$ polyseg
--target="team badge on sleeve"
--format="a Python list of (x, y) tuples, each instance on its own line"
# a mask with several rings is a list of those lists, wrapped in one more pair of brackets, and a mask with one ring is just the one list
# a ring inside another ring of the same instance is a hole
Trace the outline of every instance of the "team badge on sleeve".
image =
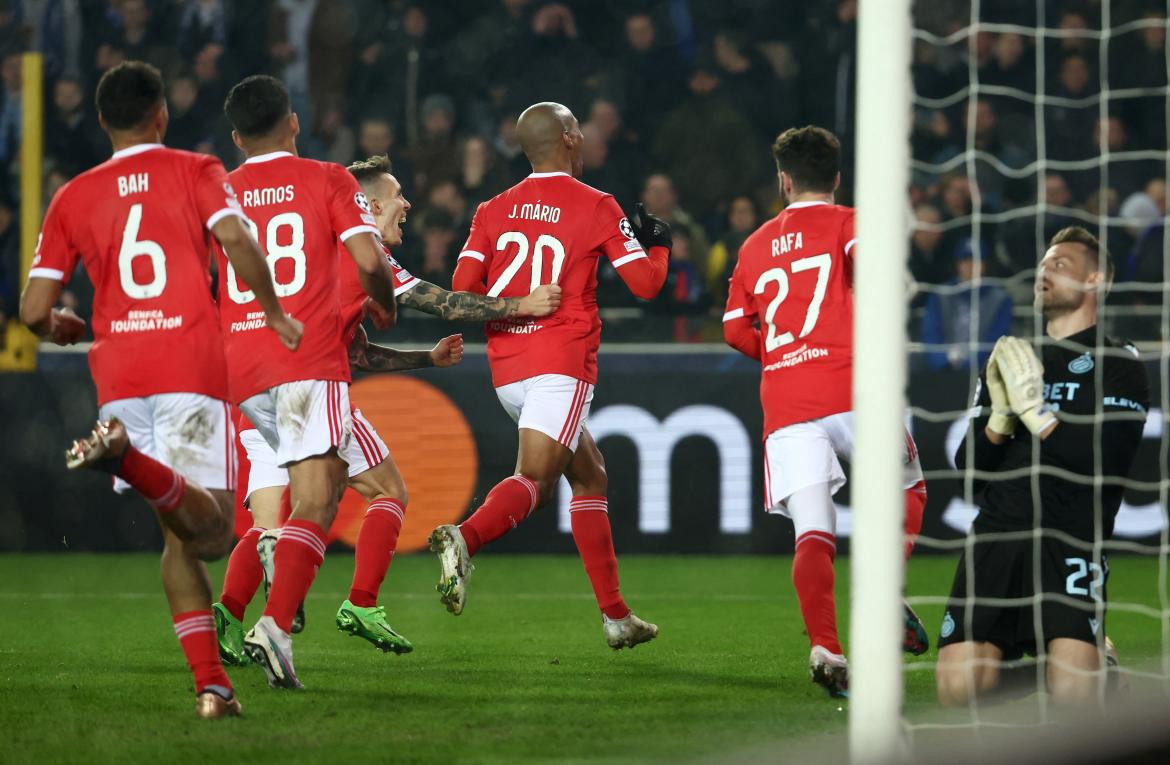
[(225, 202), (228, 207), (234, 209), (241, 209), (237, 197), (236, 193), (230, 183), (225, 181), (223, 187), (226, 197)]
[(366, 196), (363, 192), (357, 192), (354, 197), (355, 204), (365, 213), (371, 213), (371, 208), (368, 200)]
[(635, 239), (635, 235), (631, 225), (627, 218), (623, 217), (619, 223), (619, 229), (623, 235), (630, 239)]

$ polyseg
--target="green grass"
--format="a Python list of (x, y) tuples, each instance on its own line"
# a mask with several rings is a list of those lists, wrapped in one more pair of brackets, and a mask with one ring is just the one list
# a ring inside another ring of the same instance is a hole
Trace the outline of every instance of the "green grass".
[[(660, 639), (633, 651), (613, 652), (603, 642), (599, 618), (578, 560), (571, 557), (508, 557), (489, 553), (478, 559), (465, 614), (453, 619), (439, 604), (432, 588), (438, 571), (431, 556), (402, 557), (393, 566), (383, 593), (393, 625), (417, 646), (408, 656), (386, 655), (334, 629), (333, 615), (348, 586), (352, 559), (341, 554), (328, 557), (308, 601), (308, 630), (296, 642), (297, 669), (307, 688), (303, 693), (270, 691), (256, 667), (231, 670), (246, 716), (242, 719), (207, 723), (194, 718), (190, 679), (170, 625), (154, 555), (0, 556), (0, 762), (266, 762), (359, 760), (404, 762), (669, 761), (709, 758), (814, 734), (844, 731), (846, 713), (806, 679), (807, 645), (790, 581), (790, 557), (625, 557), (622, 561), (624, 594), (639, 614), (661, 625)], [(1118, 557), (1111, 571), (1110, 598), (1157, 606), (1157, 561)], [(1161, 631), (1147, 616), (1113, 613), (1108, 628), (1126, 660), (1159, 656)], [(954, 569), (953, 559), (919, 557), (910, 566), (911, 595), (945, 595)], [(932, 676), (925, 666), (906, 675), (907, 715), (933, 715)], [(933, 638), (941, 618), (941, 606), (919, 608)], [(838, 597), (847, 592), (847, 566), (839, 565)], [(217, 586), (223, 573), (221, 563), (212, 570)], [(245, 621), (249, 626), (259, 611), (254, 605)]]

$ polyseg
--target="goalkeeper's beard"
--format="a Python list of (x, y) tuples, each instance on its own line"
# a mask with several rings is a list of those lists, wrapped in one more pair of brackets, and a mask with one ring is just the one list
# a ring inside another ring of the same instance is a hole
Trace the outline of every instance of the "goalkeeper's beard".
[(1061, 290), (1051, 283), (1045, 291), (1037, 291), (1035, 299), (1035, 306), (1042, 314), (1046, 320), (1052, 320), (1074, 312), (1081, 308), (1086, 298), (1086, 293), (1082, 290), (1067, 287)]

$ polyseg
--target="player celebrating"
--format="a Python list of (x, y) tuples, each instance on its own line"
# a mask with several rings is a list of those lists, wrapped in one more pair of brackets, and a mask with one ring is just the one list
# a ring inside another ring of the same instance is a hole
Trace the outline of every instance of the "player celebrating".
[(542, 284), (560, 284), (563, 290), (561, 309), (549, 318), (496, 320), (487, 324), (488, 356), (497, 396), (520, 430), (517, 472), (491, 489), (482, 505), (461, 526), (442, 525), (431, 534), (430, 545), (440, 558), (441, 576), (438, 587), (442, 602), (456, 615), (463, 611), (470, 560), (483, 546), (506, 533), (552, 497), (559, 476), (566, 476), (574, 494), (570, 504), (573, 535), (602, 613), (605, 638), (614, 650), (652, 640), (659, 630), (635, 616), (621, 598), (607, 507), (607, 482), (602, 455), (584, 426), (593, 395), (601, 325), (595, 298), (598, 257), (607, 257), (635, 296), (651, 299), (664, 283), (671, 242), (668, 225), (651, 216), (635, 231), (612, 197), (574, 180), (582, 172), (582, 134), (573, 113), (558, 103), (540, 103), (527, 108), (517, 122), (517, 136), (534, 172), (526, 179), (478, 208), (453, 278), (454, 289), (485, 291), (490, 297), (526, 294)]
[(234, 128), (232, 137), (248, 158), (230, 177), (241, 192), (244, 210), (262, 235), (281, 304), (305, 323), (305, 341), (295, 357), (256, 330), (254, 295), (240, 288), (229, 264), (221, 262), (221, 311), (233, 398), (276, 454), (276, 464), (289, 470), (292, 514), (273, 550), (275, 574), (264, 614), (244, 639), (248, 655), (265, 667), (271, 687), (301, 688), (292, 662), (291, 623), (323, 560), (327, 537), (346, 478), (346, 453), (353, 427), (348, 395), (349, 367), (340, 314), (338, 239), (355, 262), (361, 287), (393, 317), (395, 312), (391, 270), (382, 253), (368, 203), (357, 182), (339, 166), (297, 157), (295, 140), (300, 130), (297, 116), (291, 112), (287, 88), (271, 76), (251, 76), (231, 88), (224, 109)]
[[(848, 667), (837, 635), (833, 565), (836, 549), (836, 519), (832, 496), (846, 483), (839, 457), (849, 458), (852, 450), (852, 262), (855, 252), (853, 209), (833, 204), (839, 181), (840, 144), (835, 136), (822, 128), (810, 126), (781, 133), (773, 147), (782, 192), (789, 204), (777, 217), (765, 223), (744, 242), (730, 284), (723, 328), (727, 344), (762, 363), (761, 395), (765, 438), (765, 510), (791, 517), (796, 533), (793, 580), (811, 645), (810, 668), (811, 678), (834, 696), (847, 695)], [(903, 443), (906, 496), (905, 530), (909, 541), (918, 532), (927, 495), (914, 442), (908, 433)], [(920, 622), (907, 605), (905, 649), (919, 655), (927, 649), (927, 636)]]
[(198, 714), (204, 718), (239, 714), (241, 708), (216, 654), (209, 581), (204, 561), (218, 558), (229, 548), (234, 504), (234, 452), (223, 345), (211, 292), (209, 252), (211, 235), (219, 242), (235, 270), (256, 295), (258, 327), (270, 326), (280, 335), (258, 330), (274, 346), (296, 349), (301, 327), (282, 312), (262, 253), (244, 225), (241, 211), (221, 163), (212, 157), (164, 148), (161, 144), (168, 120), (161, 74), (149, 64), (128, 61), (107, 71), (98, 83), (96, 98), (100, 122), (112, 140), (113, 157), (62, 186), (49, 208), (21, 308), (22, 320), (36, 333), (64, 346), (80, 338), (85, 324), (66, 309), (53, 309), (79, 258), (95, 285), (93, 345), (88, 358), (97, 389), (101, 417), (92, 436), (67, 451), (67, 466), (99, 469), (116, 475), (115, 490), (136, 489), (154, 508), (163, 530), (162, 576), (177, 635), (195, 678)]
[[(975, 481), (979, 509), (966, 550), (961, 556), (942, 625), (936, 680), (940, 702), (959, 706), (997, 687), (1000, 662), (1047, 649), (1047, 682), (1056, 702), (1087, 702), (1097, 698), (1105, 653), (1112, 652), (1104, 631), (1108, 561), (1094, 540), (1110, 539), (1127, 477), (1140, 444), (1150, 399), (1147, 374), (1134, 346), (1099, 335), (1097, 305), (1113, 278), (1113, 263), (1096, 238), (1082, 227), (1068, 227), (1052, 238), (1035, 275), (1036, 308), (1045, 315), (1047, 335), (1039, 358), (1028, 340), (1001, 337), (988, 361), (975, 397), (980, 410), (954, 459), (964, 469), (969, 462), (980, 474), (1009, 473), (1014, 476)], [(1062, 472), (1033, 475), (1033, 453), (1038, 449), (1039, 464)], [(1041, 534), (1038, 549), (1033, 535), (1003, 539), (1004, 533), (1034, 531)], [(1039, 595), (1039, 634), (1033, 605)], [(1101, 486), (1100, 505), (1095, 502), (1097, 484)], [(1099, 406), (1105, 418), (1094, 423)]]
[[(377, 606), (378, 594), (394, 553), (407, 506), (407, 488), (387, 447), (371, 423), (355, 408), (352, 413), (356, 435), (344, 456), (348, 464), (349, 484), (369, 503), (356, 543), (354, 576), (348, 599), (341, 604), (335, 619), (340, 630), (362, 637), (382, 650), (403, 653), (412, 650), (411, 643), (389, 626), (384, 607)], [(214, 605), (222, 658), (232, 663), (244, 662), (242, 622), (245, 607), (258, 589), (262, 576), (267, 583), (271, 578), (271, 548), (276, 539), (287, 472), (276, 465), (274, 452), (245, 419), (240, 427), (250, 466), (247, 499), (254, 526), (240, 539), (229, 561), (220, 603)], [(560, 287), (548, 284), (523, 297), (493, 298), (471, 293), (454, 293), (413, 277), (384, 250), (393, 271), (396, 302), (450, 320), (481, 321), (512, 316), (546, 316), (559, 305)], [(429, 352), (402, 352), (369, 343), (360, 324), (365, 308), (379, 311), (362, 290), (352, 259), (343, 255), (340, 264), (343, 332), (353, 369), (384, 372), (458, 364), (463, 352), (461, 335), (445, 338)], [(348, 169), (363, 188), (385, 248), (401, 245), (405, 218), (410, 207), (385, 155), (350, 165)], [(291, 625), (294, 633), (303, 628), (303, 615), (298, 614)]]

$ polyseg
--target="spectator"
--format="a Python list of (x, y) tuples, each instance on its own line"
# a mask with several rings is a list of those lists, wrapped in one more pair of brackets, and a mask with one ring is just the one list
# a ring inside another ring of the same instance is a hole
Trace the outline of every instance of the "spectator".
[(671, 339), (675, 342), (698, 342), (702, 340), (700, 316), (711, 306), (711, 299), (705, 289), (701, 270), (692, 257), (690, 236), (684, 228), (675, 232), (666, 280), (660, 292), (650, 303), (653, 311), (675, 317), (671, 324)]
[[(341, 97), (328, 97), (319, 105), (316, 112), (312, 134), (308, 138), (311, 155), (338, 164), (348, 164), (358, 156), (358, 148), (354, 133), (346, 123)], [(388, 151), (392, 141), (374, 140), (368, 137), (367, 145), (385, 145)], [(361, 154), (360, 158), (374, 156), (386, 152), (372, 152)], [(391, 136), (393, 131), (387, 131)]]
[(670, 176), (662, 173), (655, 173), (646, 178), (643, 185), (640, 199), (650, 213), (658, 216), (669, 223), (674, 231), (685, 229), (688, 237), (688, 249), (694, 261), (699, 264), (700, 273), (705, 272), (709, 249), (708, 240), (704, 230), (692, 216), (679, 207), (675, 186)]
[(715, 61), (727, 97), (737, 111), (755, 125), (787, 125), (793, 122), (793, 94), (783, 92), (780, 82), (762, 56), (749, 49), (747, 33), (741, 31), (725, 29), (715, 33), (713, 49)]
[(555, 100), (579, 109), (592, 100), (600, 85), (600, 60), (593, 48), (580, 39), (575, 16), (568, 6), (562, 3), (551, 3), (542, 6), (532, 16), (532, 33), (525, 51), (527, 61), (519, 74), (511, 83), (509, 96), (512, 103), (525, 104), (549, 100)]
[(349, 78), (354, 22), (350, 3), (345, 0), (275, 0), (270, 30), (270, 55), (279, 68), (279, 75), (288, 88), (293, 107), (307, 124), (313, 124), (313, 106), (329, 96), (344, 93)]
[(626, 207), (633, 201), (634, 191), (627, 176), (619, 171), (619, 164), (609, 159), (609, 146), (602, 136), (600, 129), (595, 124), (587, 123), (580, 127), (584, 138), (582, 148), (583, 173), (580, 180), (593, 187), (613, 195), (621, 206)]
[(175, 148), (194, 151), (204, 151), (211, 143), (213, 118), (199, 102), (199, 89), (194, 77), (184, 75), (170, 79), (168, 97), (168, 109), (170, 118), (166, 136), (167, 144)]
[[(645, 151), (641, 148), (638, 136), (625, 124), (622, 115), (615, 102), (602, 98), (594, 101), (590, 108), (589, 119), (585, 124), (596, 128), (596, 137), (606, 143), (607, 170), (611, 169), (617, 180), (617, 187), (628, 189), (632, 193), (646, 173)], [(624, 204), (629, 200), (613, 192)]]
[(47, 158), (56, 164), (69, 169), (70, 173), (74, 174), (94, 166), (108, 157), (111, 152), (110, 142), (100, 127), (95, 116), (88, 112), (82, 82), (72, 77), (61, 77), (53, 87), (53, 101), (46, 119), (45, 132), (45, 151)]
[(1098, 113), (1098, 104), (1087, 101), (1096, 93), (1096, 86), (1086, 59), (1079, 55), (1070, 55), (1061, 62), (1059, 72), (1059, 82), (1053, 96), (1075, 102), (1052, 104), (1046, 110), (1046, 132), (1048, 144), (1046, 153), (1054, 159), (1075, 160), (1090, 158), (1093, 154), (1091, 139), (1092, 125)]
[(500, 118), (497, 125), (497, 131), (492, 142), (492, 147), (501, 159), (506, 186), (514, 185), (530, 173), (531, 167), (520, 146), (516, 136), (517, 113), (509, 113)]
[(659, 45), (654, 21), (648, 13), (636, 12), (625, 19), (625, 48), (616, 63), (617, 76), (627, 109), (631, 110), (630, 124), (634, 131), (645, 138), (653, 129), (656, 122), (668, 112), (682, 94), (682, 83), (678, 74), (681, 68), (679, 62), (666, 47)]
[(428, 210), (423, 217), (421, 256), (417, 269), (409, 269), (420, 278), (441, 286), (450, 286), (455, 249), (461, 242), (457, 241), (457, 234), (452, 217), (444, 209), (434, 208)]
[[(710, 66), (704, 64), (693, 70), (688, 83), (691, 95), (665, 117), (654, 139), (652, 154), (678, 183), (684, 204), (702, 216), (711, 215), (719, 202), (752, 189), (766, 166), (767, 149), (750, 124), (726, 99), (720, 90), (720, 79)], [(715, 153), (709, 149), (713, 146), (719, 148)]]
[(391, 159), (395, 176), (400, 182), (404, 195), (411, 199), (414, 191), (414, 166), (409, 157), (397, 150), (395, 129), (391, 120), (385, 116), (373, 114), (364, 117), (359, 126), (357, 140), (357, 150), (350, 161), (359, 161), (371, 157), (385, 155)]
[(971, 187), (969, 179), (961, 173), (951, 173), (940, 179), (938, 199), (941, 206), (942, 222), (944, 229), (940, 246), (944, 253), (953, 253), (957, 251), (961, 242), (971, 237), (971, 225), (969, 219), (972, 213), (971, 198)]
[[(1033, 49), (1023, 36), (1013, 33), (1005, 33), (998, 35), (993, 47), (992, 58), (979, 72), (980, 81), (989, 85), (1011, 88), (1027, 93), (1034, 92), (1036, 75)], [(996, 106), (1005, 111), (1019, 111), (1030, 117), (1032, 108), (1027, 101), (1005, 97), (996, 100)]]
[(469, 207), (466, 198), (455, 181), (445, 180), (431, 188), (428, 198), (428, 209), (434, 211), (440, 211), (447, 216), (446, 224), (458, 234), (465, 235), (470, 227), (471, 215), (473, 211)]
[(462, 151), (461, 184), (463, 193), (467, 200), (467, 206), (472, 209), (503, 191), (508, 185), (497, 157), (485, 140), (478, 136), (471, 136), (463, 142)]
[(421, 103), (422, 132), (418, 143), (411, 148), (411, 156), (414, 164), (416, 193), (427, 194), (430, 187), (449, 181), (456, 182), (460, 175), (459, 158), (454, 134), (455, 106), (451, 98), (442, 94), (433, 94)]
[(750, 196), (740, 195), (731, 201), (727, 218), (727, 230), (710, 249), (706, 269), (706, 282), (714, 304), (720, 307), (726, 303), (728, 282), (737, 263), (739, 250), (745, 240), (756, 228), (759, 222), (759, 218), (755, 202)]
[(22, 66), (20, 54), (11, 52), (4, 55), (0, 61), (0, 100), (0, 165), (0, 169), (7, 170), (10, 163), (18, 157), (22, 130)]
[(982, 257), (976, 259), (972, 240), (966, 239), (955, 253), (954, 269), (955, 277), (950, 284), (952, 289), (931, 293), (926, 300), (921, 333), (923, 342), (928, 346), (925, 353), (926, 365), (933, 370), (983, 368), (997, 338), (1011, 333), (1013, 307), (1011, 297), (1005, 289), (999, 286), (973, 283), (976, 278), (982, 276), (987, 258), (986, 247), (982, 248)]
[[(1167, 84), (1165, 8), (1147, 11), (1142, 19), (1153, 24), (1137, 32), (1138, 41), (1127, 35), (1109, 46), (1114, 58), (1110, 65), (1111, 80), (1110, 87), (1116, 89), (1143, 88), (1163, 89)], [(1165, 95), (1153, 97), (1124, 99), (1116, 105), (1126, 124), (1134, 128), (1133, 149), (1166, 149)]]
[[(11, 2), (6, 4), (13, 15), (11, 28), (22, 27), (27, 36), (26, 42), (28, 49), (42, 52), (44, 56), (44, 72), (49, 82), (61, 76), (79, 77), (82, 72), (82, 64), (89, 60), (82, 55), (83, 31), (85, 27), (81, 0), (59, 0), (55, 3), (35, 2)], [(14, 34), (8, 39), (0, 40), (0, 49), (17, 48), (21, 43)]]
[[(935, 206), (928, 204), (920, 204), (915, 209), (916, 226), (912, 235), (909, 263), (912, 278), (921, 286), (937, 286), (945, 283), (954, 276), (954, 265), (943, 252), (941, 246), (943, 238), (942, 232), (937, 228), (942, 220), (941, 214)], [(925, 303), (927, 292), (917, 291), (914, 302), (917, 308)]]

